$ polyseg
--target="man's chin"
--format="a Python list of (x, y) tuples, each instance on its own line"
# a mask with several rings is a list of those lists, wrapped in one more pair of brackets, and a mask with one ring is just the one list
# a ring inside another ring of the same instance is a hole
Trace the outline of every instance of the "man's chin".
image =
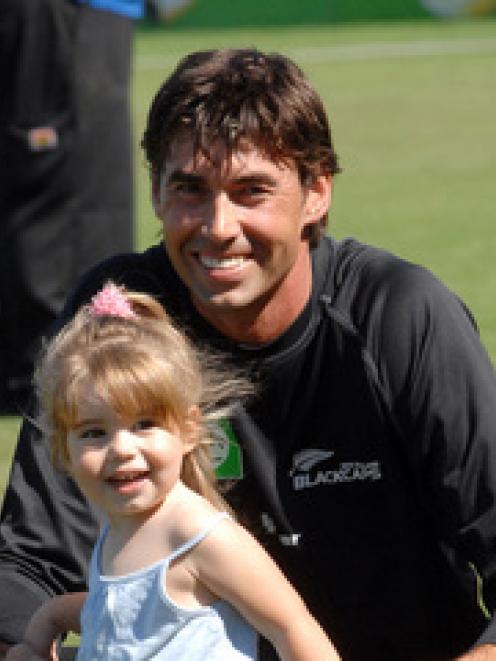
[(234, 296), (229, 294), (217, 294), (212, 296), (192, 297), (192, 301), (196, 308), (201, 314), (209, 312), (216, 313), (222, 313), (226, 314), (240, 312), (249, 306), (250, 303), (238, 296)]
[(198, 312), (207, 319), (213, 315), (225, 316), (234, 315), (241, 315), (248, 314), (257, 308), (256, 299), (245, 292), (237, 291), (233, 289), (227, 291), (210, 293), (201, 292), (200, 294), (196, 293), (192, 293), (192, 302)]

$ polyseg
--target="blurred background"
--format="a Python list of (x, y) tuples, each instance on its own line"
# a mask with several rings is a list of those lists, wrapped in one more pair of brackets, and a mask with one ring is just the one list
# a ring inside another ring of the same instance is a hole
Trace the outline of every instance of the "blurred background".
[[(136, 26), (132, 62), (132, 114), (135, 155), (135, 244), (138, 251), (157, 241), (161, 230), (150, 205), (148, 175), (139, 146), (149, 104), (156, 90), (181, 57), (192, 50), (225, 47), (254, 46), (264, 50), (281, 52), (295, 59), (321, 94), (329, 113), (333, 135), (343, 171), (335, 180), (328, 232), (339, 238), (351, 235), (427, 266), (461, 297), (476, 316), (483, 341), (496, 362), (496, 232), (494, 228), (496, 217), (496, 0), (314, 0), (303, 3), (297, 0), (147, 0), (146, 15)], [(6, 479), (20, 418), (4, 417), (0, 419), (0, 495)]]

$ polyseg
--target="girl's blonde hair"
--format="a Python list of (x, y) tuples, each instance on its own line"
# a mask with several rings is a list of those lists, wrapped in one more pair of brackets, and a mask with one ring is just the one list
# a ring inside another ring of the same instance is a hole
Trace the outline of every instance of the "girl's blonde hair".
[(235, 402), (252, 393), (251, 382), (231, 369), (217, 356), (199, 351), (172, 322), (161, 305), (149, 295), (120, 289), (132, 308), (132, 316), (95, 315), (89, 306), (84, 306), (45, 348), (35, 374), (35, 384), (41, 408), (39, 423), (48, 439), (53, 461), (70, 472), (67, 435), (78, 421), (78, 406), (83, 386), (90, 381), (101, 399), (124, 419), (145, 416), (155, 420), (170, 430), (184, 431), (193, 407), (198, 407), (198, 441), (193, 450), (185, 455), (181, 477), (184, 483), (220, 509), (227, 507), (217, 490), (215, 476), (210, 457), (209, 448), (218, 432), (220, 421), (231, 413)]

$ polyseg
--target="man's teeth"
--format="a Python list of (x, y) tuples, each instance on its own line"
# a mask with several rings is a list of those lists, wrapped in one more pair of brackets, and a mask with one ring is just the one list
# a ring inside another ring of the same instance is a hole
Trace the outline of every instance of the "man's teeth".
[(241, 256), (221, 258), (216, 258), (211, 256), (201, 255), (200, 254), (199, 259), (203, 266), (210, 268), (225, 269), (238, 267), (244, 263), (246, 258)]

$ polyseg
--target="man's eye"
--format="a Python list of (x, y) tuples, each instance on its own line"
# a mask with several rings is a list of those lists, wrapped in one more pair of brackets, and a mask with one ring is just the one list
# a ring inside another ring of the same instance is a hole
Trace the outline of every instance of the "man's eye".
[(171, 191), (177, 195), (188, 196), (201, 196), (206, 194), (206, 189), (199, 184), (194, 182), (183, 182), (174, 184), (171, 188)]
[(252, 202), (256, 202), (261, 200), (267, 197), (269, 191), (266, 186), (253, 184), (240, 187), (234, 192), (233, 197), (234, 197), (241, 201)]
[(261, 195), (267, 193), (266, 189), (262, 186), (252, 185), (253, 186), (248, 186), (244, 189), (241, 191), (244, 192), (250, 195)]

